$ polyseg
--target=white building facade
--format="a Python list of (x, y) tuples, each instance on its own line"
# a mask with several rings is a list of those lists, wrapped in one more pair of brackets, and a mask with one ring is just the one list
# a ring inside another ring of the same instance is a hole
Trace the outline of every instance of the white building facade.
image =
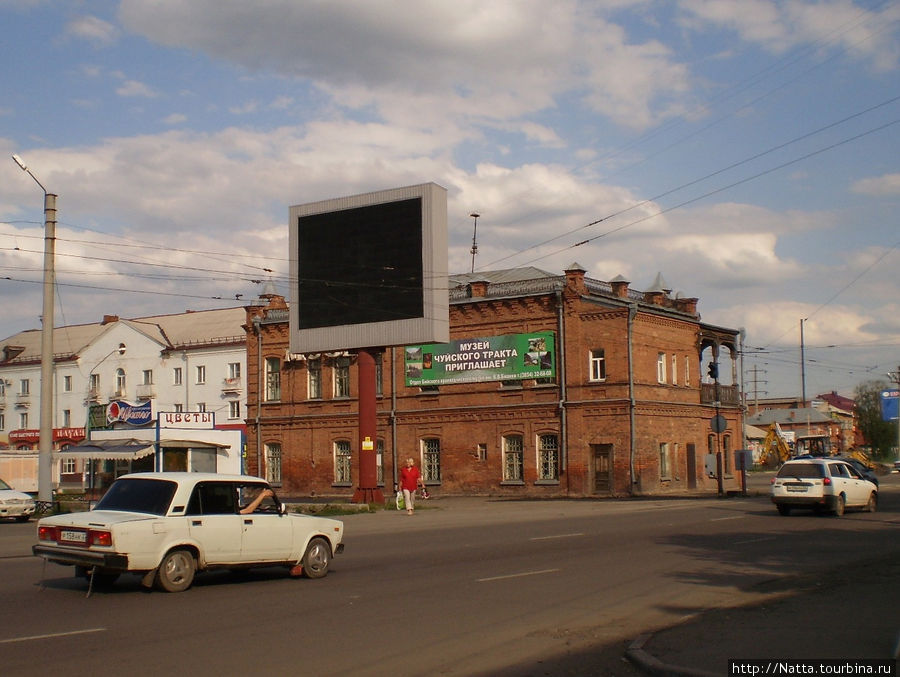
[[(61, 452), (95, 437), (109, 437), (113, 429), (118, 436), (142, 439), (169, 435), (197, 439), (197, 435), (158, 425), (159, 412), (206, 412), (201, 438), (217, 449), (216, 464), (218, 472), (241, 472), (246, 406), (246, 354), (245, 311), (243, 307), (128, 319), (107, 315), (98, 323), (57, 327), (54, 332), (54, 367), (53, 452)], [(41, 331), (32, 329), (0, 341), (0, 451), (0, 455), (10, 457), (34, 454), (39, 445)], [(54, 464), (54, 483), (64, 485), (82, 481), (85, 471), (83, 460), (60, 457)], [(140, 422), (121, 420), (110, 412), (149, 405), (151, 415)]]

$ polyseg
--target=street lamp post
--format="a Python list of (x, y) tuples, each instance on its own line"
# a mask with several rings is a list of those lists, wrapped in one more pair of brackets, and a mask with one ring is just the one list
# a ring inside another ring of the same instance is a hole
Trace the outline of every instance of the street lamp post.
[(38, 501), (48, 505), (52, 500), (52, 463), (53, 399), (54, 395), (53, 378), (54, 287), (55, 283), (55, 253), (56, 207), (57, 195), (49, 192), (27, 167), (19, 156), (14, 154), (12, 158), (21, 169), (30, 175), (44, 193), (44, 215), (45, 223), (41, 349), (40, 420), (38, 474)]

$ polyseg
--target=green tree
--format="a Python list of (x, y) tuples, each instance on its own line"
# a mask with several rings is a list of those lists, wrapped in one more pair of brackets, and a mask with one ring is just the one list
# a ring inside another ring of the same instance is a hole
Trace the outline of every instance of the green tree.
[(888, 460), (893, 458), (892, 447), (896, 445), (897, 437), (896, 423), (882, 420), (881, 403), (881, 392), (890, 386), (884, 381), (877, 380), (864, 382), (858, 385), (855, 390), (855, 410), (858, 428), (871, 450), (873, 458), (881, 460)]

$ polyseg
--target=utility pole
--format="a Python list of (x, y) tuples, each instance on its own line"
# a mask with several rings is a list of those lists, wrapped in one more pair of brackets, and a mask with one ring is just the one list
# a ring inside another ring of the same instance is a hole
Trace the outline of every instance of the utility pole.
[(52, 469), (54, 392), (53, 381), (53, 370), (54, 292), (55, 284), (55, 236), (57, 217), (56, 203), (58, 195), (50, 193), (28, 168), (18, 155), (13, 154), (12, 158), (21, 169), (30, 175), (44, 193), (44, 215), (45, 223), (42, 318), (41, 344), (40, 422), (38, 468), (38, 501), (46, 506), (52, 502)]
[(478, 250), (476, 238), (477, 232), (477, 220), (480, 214), (474, 212), (469, 215), (474, 219), (473, 234), (472, 245), (470, 250), (472, 257), (471, 268), (471, 272), (474, 273), (475, 263), (475, 258)]
[(801, 366), (801, 378), (802, 400), (802, 407), (806, 408), (806, 386), (805, 363), (804, 325), (805, 319), (800, 319), (800, 344)]
[(753, 391), (754, 407), (754, 415), (759, 414), (759, 406), (758, 402), (760, 393), (767, 394), (767, 391), (760, 391), (758, 387), (761, 384), (768, 384), (767, 380), (759, 378), (760, 371), (764, 375), (768, 372), (764, 369), (760, 369), (759, 365), (755, 365), (749, 370), (753, 376), (749, 381)]

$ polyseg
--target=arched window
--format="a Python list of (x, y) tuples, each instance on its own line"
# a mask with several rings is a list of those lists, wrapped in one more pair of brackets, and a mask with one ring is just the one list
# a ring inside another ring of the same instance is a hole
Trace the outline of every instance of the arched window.
[(116, 369), (116, 397), (126, 397), (126, 376), (125, 371), (121, 368)]

